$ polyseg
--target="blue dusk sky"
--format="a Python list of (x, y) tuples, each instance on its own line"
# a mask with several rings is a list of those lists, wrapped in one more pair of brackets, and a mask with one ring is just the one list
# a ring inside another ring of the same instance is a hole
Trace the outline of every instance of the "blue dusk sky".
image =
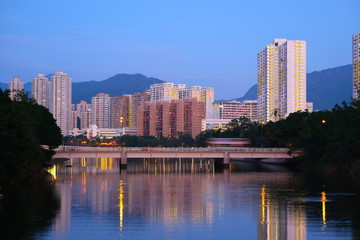
[(206, 0), (172, 0), (104, 0), (100, 1), (66, 0), (0, 0), (0, 82), (7, 83), (14, 76), (20, 76), (23, 81), (30, 82), (37, 73), (47, 74), (62, 71), (68, 73), (75, 82), (94, 80), (100, 81), (119, 73), (141, 73), (149, 77), (155, 77), (165, 81), (195, 85), (215, 87), (215, 99), (228, 99), (241, 97), (252, 85), (256, 84), (257, 53), (271, 43), (273, 38), (286, 38), (290, 40), (307, 40), (307, 72), (350, 64), (352, 60), (351, 38), (354, 33), (360, 32), (360, 0), (306, 0), (290, 1), (280, 0), (274, 1), (264, 0), (238, 1), (226, 0), (218, 1)]

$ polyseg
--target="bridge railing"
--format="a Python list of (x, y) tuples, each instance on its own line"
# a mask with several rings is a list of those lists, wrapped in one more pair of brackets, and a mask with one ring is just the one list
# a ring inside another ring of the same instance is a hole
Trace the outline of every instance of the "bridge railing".
[(131, 152), (277, 152), (286, 153), (290, 150), (286, 148), (260, 148), (238, 147), (233, 147), (229, 148), (223, 147), (203, 147), (205, 148), (199, 147), (157, 147), (153, 148), (149, 147), (94, 147), (72, 146), (60, 146), (54, 151), (61, 152), (118, 152), (122, 151)]

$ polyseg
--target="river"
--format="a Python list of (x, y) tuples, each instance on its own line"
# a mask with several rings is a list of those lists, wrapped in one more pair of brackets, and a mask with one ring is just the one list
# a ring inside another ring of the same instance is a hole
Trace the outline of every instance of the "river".
[[(162, 160), (137, 160), (129, 163), (127, 169), (119, 170), (119, 162), (115, 159), (102, 158), (94, 159), (82, 158), (64, 162), (49, 169), (56, 181), (50, 185), (53, 190), (41, 191), (44, 187), (36, 191), (31, 188), (23, 188), (21, 193), (12, 193), (11, 198), (16, 199), (10, 204), (5, 202), (6, 196), (0, 202), (0, 216), (3, 222), (8, 223), (2, 231), (1, 239), (166, 239), (309, 239), (360, 239), (360, 198), (359, 185), (354, 184), (351, 179), (308, 173), (294, 172), (283, 167), (271, 165), (256, 165), (247, 163), (233, 162), (228, 169), (216, 171), (212, 162), (208, 160), (199, 161), (190, 159)], [(40, 210), (43, 214), (34, 215), (34, 206), (29, 204), (30, 209), (25, 208), (19, 215), (19, 204), (26, 205), (31, 198), (41, 202)], [(26, 195), (26, 200), (18, 200)], [(17, 205), (14, 201), (20, 201)], [(34, 221), (40, 224), (34, 225)]]

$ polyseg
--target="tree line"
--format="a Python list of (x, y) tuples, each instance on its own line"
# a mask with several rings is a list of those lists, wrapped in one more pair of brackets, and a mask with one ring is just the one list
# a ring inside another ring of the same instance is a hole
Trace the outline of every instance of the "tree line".
[(14, 100), (10, 99), (8, 90), (4, 91), (0, 89), (0, 181), (4, 181), (10, 179), (15, 179), (22, 176), (29, 176), (39, 172), (42, 168), (44, 162), (49, 161), (54, 153), (53, 149), (60, 145), (62, 140), (61, 132), (52, 115), (47, 108), (37, 104), (35, 100), (28, 97), (28, 95), (22, 91), (17, 92)]

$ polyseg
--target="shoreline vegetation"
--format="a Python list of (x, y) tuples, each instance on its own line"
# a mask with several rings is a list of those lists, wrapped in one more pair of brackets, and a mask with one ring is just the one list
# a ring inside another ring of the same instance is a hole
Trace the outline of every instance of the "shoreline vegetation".
[(43, 163), (50, 160), (54, 154), (53, 150), (61, 144), (62, 138), (61, 132), (52, 115), (47, 108), (37, 104), (35, 100), (29, 97), (22, 91), (18, 91), (13, 101), (9, 97), (9, 92), (0, 90), (0, 153), (0, 182), (11, 183), (15, 183), (23, 181), (33, 181), (42, 177), (45, 173)]

